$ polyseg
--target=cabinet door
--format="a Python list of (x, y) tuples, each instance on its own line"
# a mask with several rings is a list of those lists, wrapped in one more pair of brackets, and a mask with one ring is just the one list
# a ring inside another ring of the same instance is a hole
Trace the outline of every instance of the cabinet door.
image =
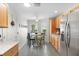
[(6, 4), (1, 4), (0, 7), (0, 27), (4, 28), (8, 27), (8, 12)]
[(2, 5), (0, 5), (0, 27), (2, 27), (3, 19), (3, 14)]
[(18, 44), (16, 45), (7, 51), (2, 55), (6, 56), (18, 56)]
[(5, 7), (3, 7), (3, 25), (2, 23), (3, 27), (8, 27), (8, 12), (6, 4), (5, 3)]
[(61, 18), (59, 17), (57, 17), (56, 20), (56, 28), (59, 28), (60, 26), (60, 22)]
[(52, 33), (56, 33), (56, 20), (52, 20)]

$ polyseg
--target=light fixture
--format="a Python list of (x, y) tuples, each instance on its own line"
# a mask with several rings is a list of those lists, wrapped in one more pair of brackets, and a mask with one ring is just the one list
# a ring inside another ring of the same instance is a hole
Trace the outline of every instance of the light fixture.
[(55, 9), (54, 13), (58, 13), (57, 9), (56, 11)]
[(38, 22), (40, 20), (36, 19), (35, 21)]
[(29, 3), (24, 3), (24, 6), (29, 7), (32, 5)]

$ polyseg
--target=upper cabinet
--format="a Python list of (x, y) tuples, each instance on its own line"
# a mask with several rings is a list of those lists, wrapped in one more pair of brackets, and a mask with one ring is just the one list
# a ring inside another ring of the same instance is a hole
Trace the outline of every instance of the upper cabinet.
[(60, 22), (61, 18), (60, 17), (56, 17), (56, 18), (50, 20), (51, 22), (51, 31), (52, 33), (56, 33), (58, 28), (60, 28)]
[(52, 27), (52, 33), (56, 33), (56, 20), (54, 20), (56, 19), (52, 20), (52, 24), (51, 29)]
[(55, 22), (56, 24), (56, 28), (60, 28), (60, 25), (61, 17), (56, 17)]
[(8, 26), (8, 11), (7, 4), (0, 4), (0, 28), (7, 28)]

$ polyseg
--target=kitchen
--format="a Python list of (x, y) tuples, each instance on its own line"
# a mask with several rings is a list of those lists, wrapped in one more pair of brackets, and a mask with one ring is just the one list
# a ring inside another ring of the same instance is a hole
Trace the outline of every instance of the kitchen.
[[(68, 8), (70, 11), (68, 12), (72, 12), (74, 10), (72, 9), (71, 11), (70, 8), (72, 7), (77, 4), (59, 4), (48, 3), (46, 4), (42, 3), (40, 8), (39, 5), (41, 4), (37, 3), (39, 4), (36, 4), (36, 6), (34, 5), (31, 7), (27, 7), (27, 9), (24, 5), (24, 3), (16, 3), (10, 4), (12, 3), (8, 4), (2, 4), (4, 3), (0, 4), (0, 55), (3, 56), (8, 56), (6, 55), (10, 56), (8, 55), (12, 56), (15, 55), (13, 56), (18, 56), (20, 52), (21, 49), (25, 46), (26, 46), (27, 38), (27, 33), (32, 31), (31, 30), (31, 29), (29, 25), (31, 25), (33, 24), (31, 23), (36, 24), (32, 22), (37, 22), (38, 24), (37, 28), (38, 27), (37, 31), (38, 29), (38, 32), (42, 32), (45, 28), (46, 31), (46, 33), (45, 42), (46, 42), (51, 46), (52, 46), (51, 50), (52, 49), (50, 52), (53, 50), (57, 50), (55, 51), (59, 53), (61, 52), (61, 46), (60, 33), (61, 35), (60, 29), (61, 31), (60, 26), (61, 22), (65, 23), (63, 21), (64, 19), (68, 19), (67, 18), (61, 17), (59, 16), (63, 13), (60, 12), (68, 11)], [(49, 53), (50, 56), (51, 54), (54, 55), (54, 53)], [(79, 6), (75, 8), (74, 9), (78, 9), (79, 7)], [(74, 18), (72, 19), (75, 19), (76, 18), (74, 14)], [(47, 52), (44, 49), (45, 53)], [(62, 53), (65, 53), (63, 52), (60, 54), (63, 55)], [(72, 53), (69, 55), (73, 55)], [(52, 6), (54, 5), (57, 7)], [(61, 5), (62, 5), (64, 6), (62, 7)], [(44, 7), (45, 9), (45, 10), (43, 9)], [(67, 13), (68, 15), (70, 14), (68, 13)], [(72, 14), (71, 18), (73, 16)], [(77, 12), (76, 14), (78, 15)], [(61, 28), (63, 29), (62, 26)], [(75, 44), (76, 46), (76, 41)], [(44, 54), (47, 55), (49, 54)], [(40, 55), (42, 55), (41, 53)], [(50, 9), (47, 9), (48, 8)], [(66, 12), (65, 13), (66, 15)], [(75, 26), (76, 28), (76, 25)]]

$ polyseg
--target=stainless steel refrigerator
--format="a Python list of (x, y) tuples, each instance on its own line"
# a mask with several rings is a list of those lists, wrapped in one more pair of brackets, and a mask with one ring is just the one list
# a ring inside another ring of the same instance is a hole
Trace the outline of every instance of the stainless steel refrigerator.
[(67, 56), (65, 55), (70, 56), (79, 56), (79, 11), (72, 13), (66, 16), (62, 16), (62, 19), (64, 21), (60, 24), (64, 26), (61, 27), (60, 25), (60, 29), (63, 29), (64, 33), (64, 41), (61, 41), (61, 47), (60, 51), (61, 49), (60, 54), (61, 55)]

